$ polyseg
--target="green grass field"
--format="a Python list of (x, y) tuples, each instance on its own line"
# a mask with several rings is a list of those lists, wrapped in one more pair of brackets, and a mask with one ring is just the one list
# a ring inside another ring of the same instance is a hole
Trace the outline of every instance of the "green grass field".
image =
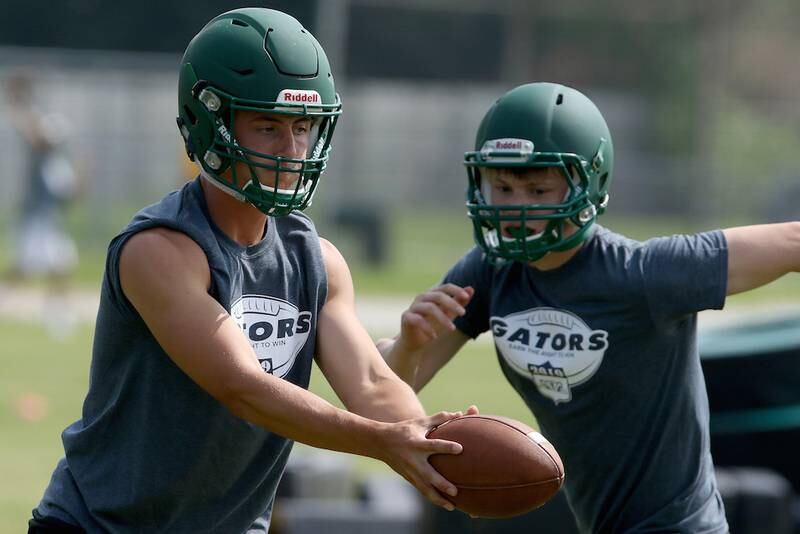
[(82, 399), (88, 382), (88, 367), (92, 328), (87, 324), (59, 343), (51, 339), (41, 326), (24, 323), (0, 322), (0, 337), (3, 341), (0, 351), (0, 366), (3, 370), (0, 386), (0, 436), (0, 533), (13, 533), (24, 532), (24, 522), (41, 495), (57, 459), (61, 454), (60, 432), (70, 422), (79, 417)]

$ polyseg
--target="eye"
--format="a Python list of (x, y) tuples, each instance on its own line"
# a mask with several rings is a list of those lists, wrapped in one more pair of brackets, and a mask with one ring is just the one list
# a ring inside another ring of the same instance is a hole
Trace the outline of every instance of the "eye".
[(308, 132), (310, 129), (310, 125), (311, 127), (310, 121), (302, 121), (295, 124), (295, 132), (300, 134), (304, 134)]

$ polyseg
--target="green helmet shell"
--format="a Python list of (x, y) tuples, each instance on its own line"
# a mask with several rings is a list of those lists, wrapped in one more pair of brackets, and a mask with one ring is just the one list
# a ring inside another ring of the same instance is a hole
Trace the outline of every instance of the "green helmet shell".
[[(177, 122), (189, 156), (202, 167), (201, 174), (236, 197), (249, 202), (265, 213), (280, 216), (308, 206), (330, 155), (331, 140), (341, 109), (328, 59), (319, 43), (296, 19), (282, 12), (261, 8), (245, 8), (226, 12), (211, 20), (190, 42), (184, 54), (179, 75), (179, 106)], [(254, 151), (240, 145), (233, 135), (236, 113), (241, 110), (307, 117), (312, 119), (314, 135), (309, 153), (299, 159)], [(288, 170), (300, 177), (291, 189), (279, 189), (279, 175)], [(257, 177), (257, 167), (275, 171), (275, 183), (271, 186), (261, 184)], [(236, 161), (243, 162), (249, 170), (249, 176), (236, 177)]]
[[(588, 230), (607, 205), (613, 166), (613, 145), (608, 127), (601, 113), (589, 98), (572, 88), (552, 83), (532, 83), (516, 87), (498, 99), (484, 116), (476, 136), (475, 150), (466, 152), (464, 161), (468, 174), (467, 209), (473, 224), (475, 240), (491, 260), (536, 261), (549, 252), (570, 249), (586, 239)], [(554, 167), (560, 169), (569, 186), (567, 195), (561, 203), (552, 205), (492, 205), (481, 190), (481, 169), (488, 167), (517, 168)], [(522, 231), (512, 238), (501, 235), (500, 228), (501, 221), (515, 221), (524, 229), (526, 221), (547, 220), (544, 231), (534, 236)], [(572, 223), (577, 229), (571, 234), (567, 223)]]

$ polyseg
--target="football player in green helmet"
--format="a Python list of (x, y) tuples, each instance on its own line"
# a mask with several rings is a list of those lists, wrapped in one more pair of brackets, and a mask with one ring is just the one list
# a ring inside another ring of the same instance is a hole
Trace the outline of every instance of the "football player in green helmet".
[[(199, 164), (202, 176), (228, 193), (270, 215), (284, 215), (308, 206), (330, 155), (330, 144), (341, 109), (329, 63), (323, 50), (311, 34), (299, 25), (270, 27), (264, 26), (258, 10), (244, 9), (219, 17), (190, 42), (182, 59), (178, 85), (179, 111), (177, 120), (189, 157)], [(246, 121), (265, 113), (282, 122), (291, 121), (305, 129), (303, 145), (290, 150), (266, 149), (242, 141)]]
[(530, 83), (511, 90), (494, 102), (478, 128), (475, 147), (464, 156), (468, 173), (467, 206), (477, 244), (447, 272), (441, 285), (418, 296), (402, 315), (400, 335), (376, 343), (394, 370), (418, 391), (472, 338), (490, 330), (503, 374), (532, 411), (543, 434), (553, 443), (565, 463), (565, 494), (581, 532), (728, 532), (728, 527), (710, 456), (708, 403), (696, 342), (698, 311), (723, 308), (727, 296), (753, 289), (800, 268), (800, 222), (760, 225), (635, 241), (596, 224), (597, 217), (607, 209), (614, 157), (612, 139), (603, 116), (588, 97), (572, 88), (552, 83)]
[[(475, 150), (466, 153), (464, 162), (468, 171), (468, 214), (473, 223), (475, 240), (490, 260), (537, 261), (550, 252), (567, 251), (586, 239), (588, 230), (607, 206), (610, 181), (613, 169), (613, 143), (604, 118), (592, 102), (576, 90), (552, 84), (531, 84), (509, 92), (488, 111), (478, 129)], [(535, 192), (522, 205), (508, 192), (516, 185), (523, 182)], [(536, 176), (537, 180), (525, 180), (530, 176)]]
[[(294, 18), (272, 9), (248, 8), (227, 12), (211, 20), (190, 42), (180, 66), (178, 124), (189, 154), (201, 167), (199, 178), (139, 212), (109, 246), (94, 339), (90, 383), (81, 418), (62, 433), (65, 453), (29, 523), (30, 532), (267, 532), (277, 486), (294, 440), (314, 446), (378, 458), (392, 467), (435, 503), (449, 509), (457, 488), (433, 469), (426, 459), (432, 454), (461, 452), (459, 443), (425, 437), (429, 429), (461, 413), (448, 411), (427, 417), (413, 390), (389, 369), (356, 316), (352, 280), (346, 262), (333, 245), (318, 236), (311, 221), (299, 211), (308, 205), (330, 154), (330, 142), (341, 108), (326, 55), (314, 37)], [(314, 360), (347, 409), (339, 409), (307, 390)]]

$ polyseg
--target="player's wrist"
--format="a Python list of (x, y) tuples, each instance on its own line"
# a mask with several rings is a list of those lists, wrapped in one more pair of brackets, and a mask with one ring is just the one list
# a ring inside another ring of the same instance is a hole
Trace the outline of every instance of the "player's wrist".
[(404, 334), (402, 333), (396, 337), (391, 348), (392, 353), (406, 360), (411, 360), (415, 358), (419, 359), (426, 344), (413, 340), (410, 335)]
[(356, 438), (361, 449), (359, 454), (366, 456), (388, 463), (387, 461), (390, 456), (389, 452), (392, 440), (391, 436), (397, 424), (367, 419), (366, 423), (358, 434)]
[(398, 336), (391, 338), (384, 338), (378, 339), (375, 343), (376, 347), (383, 357), (386, 359), (387, 355), (391, 352), (393, 348)]

